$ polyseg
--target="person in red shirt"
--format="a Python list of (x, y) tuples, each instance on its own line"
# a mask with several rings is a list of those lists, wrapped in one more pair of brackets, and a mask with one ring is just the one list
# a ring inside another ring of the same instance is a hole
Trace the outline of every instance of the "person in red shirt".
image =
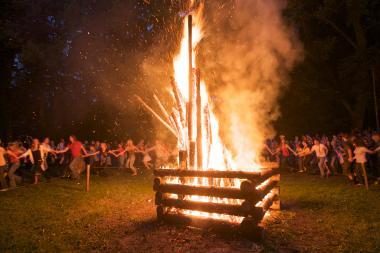
[(71, 174), (72, 178), (77, 180), (80, 178), (80, 174), (84, 171), (85, 167), (85, 163), (83, 158), (82, 155), (82, 151), (85, 156), (87, 156), (88, 155), (86, 150), (80, 141), (77, 140), (76, 136), (72, 135), (69, 138), (69, 139), (71, 143), (64, 149), (56, 152), (57, 154), (66, 152), (70, 150), (73, 159), (69, 165), (70, 171), (71, 169)]
[(284, 135), (280, 135), (280, 143), (278, 148), (277, 149), (276, 154), (278, 154), (280, 159), (280, 168), (285, 169), (289, 169), (290, 172), (293, 172), (294, 170), (295, 169), (290, 166), (290, 161), (289, 161), (291, 153), (290, 155), (290, 151), (291, 152), (295, 155), (296, 155), (295, 151), (288, 145)]

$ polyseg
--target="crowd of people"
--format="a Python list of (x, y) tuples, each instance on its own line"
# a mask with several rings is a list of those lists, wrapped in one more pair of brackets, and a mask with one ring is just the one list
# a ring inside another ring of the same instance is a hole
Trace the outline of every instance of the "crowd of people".
[(93, 168), (93, 172), (102, 175), (106, 175), (106, 168), (113, 167), (129, 170), (135, 176), (138, 172), (138, 168), (144, 169), (150, 169), (154, 166), (160, 166), (169, 162), (175, 152), (170, 150), (166, 145), (157, 140), (154, 144), (145, 143), (143, 139), (136, 144), (130, 139), (124, 142), (110, 143), (95, 141), (87, 141), (81, 142), (73, 135), (71, 135), (67, 144), (64, 138), (60, 140), (57, 145), (47, 137), (42, 142), (39, 139), (30, 137), (25, 140), (11, 142), (6, 145), (0, 142), (0, 181), (2, 190), (13, 188), (22, 183), (27, 177), (31, 178), (34, 184), (38, 184), (42, 176), (48, 181), (54, 176), (59, 176), (76, 180), (78, 184), (81, 175), (87, 165)]
[[(29, 176), (33, 184), (38, 184), (43, 176), (48, 182), (52, 176), (59, 176), (79, 181), (81, 175), (87, 165), (93, 168), (92, 172), (105, 176), (107, 167), (115, 167), (128, 170), (135, 176), (138, 172), (138, 168), (150, 169), (155, 166), (159, 167), (170, 162), (175, 162), (178, 154), (177, 150), (169, 148), (158, 140), (154, 144), (146, 143), (142, 140), (136, 144), (130, 139), (124, 142), (110, 143), (95, 141), (87, 141), (81, 142), (72, 134), (67, 144), (63, 138), (57, 144), (46, 137), (42, 142), (38, 139), (29, 137), (28, 140), (11, 142), (6, 145), (0, 142), (0, 181), (2, 190), (15, 187)], [(273, 139), (268, 139), (265, 143), (262, 154), (265, 160), (279, 162), (280, 168), (294, 172), (305, 172), (313, 174), (318, 174), (323, 178), (336, 175), (343, 174), (354, 184), (368, 186), (372, 181), (377, 185), (380, 181), (380, 133), (366, 131), (349, 134), (343, 133), (329, 137), (327, 135), (315, 136), (306, 135), (289, 140), (283, 135)]]
[(301, 137), (296, 137), (292, 140), (287, 140), (285, 136), (281, 135), (278, 139), (273, 139), (267, 140), (264, 146), (263, 154), (266, 160), (278, 161), (281, 168), (294, 172), (308, 172), (314, 174), (319, 174), (323, 179), (333, 175), (343, 174), (354, 184), (359, 186), (364, 185), (368, 188), (369, 182), (380, 183), (380, 134), (376, 132), (366, 131), (357, 131), (350, 134), (344, 133), (339, 134), (329, 137), (326, 135), (316, 136), (305, 135)]

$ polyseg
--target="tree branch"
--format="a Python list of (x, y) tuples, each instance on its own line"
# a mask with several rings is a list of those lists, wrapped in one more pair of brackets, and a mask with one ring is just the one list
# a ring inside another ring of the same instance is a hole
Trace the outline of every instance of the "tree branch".
[(325, 17), (324, 17), (320, 15), (315, 15), (316, 18), (320, 20), (329, 25), (337, 32), (356, 50), (357, 48), (357, 46), (355, 42), (341, 29), (333, 22)]

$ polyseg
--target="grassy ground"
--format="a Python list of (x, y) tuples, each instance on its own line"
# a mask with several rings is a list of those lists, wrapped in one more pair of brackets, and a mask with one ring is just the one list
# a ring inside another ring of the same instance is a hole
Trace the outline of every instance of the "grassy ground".
[(155, 210), (151, 186), (152, 178), (149, 172), (135, 177), (114, 172), (110, 177), (92, 177), (91, 193), (84, 192), (84, 184), (77, 185), (72, 182), (58, 179), (35, 186), (30, 185), (6, 192), (0, 192), (0, 252), (174, 252), (380, 252), (380, 186), (372, 185), (369, 191), (348, 185), (343, 178), (333, 178), (322, 180), (315, 176), (296, 174), (282, 174), (281, 195), (283, 210), (279, 213), (274, 213), (265, 225), (265, 235), (263, 243), (259, 245), (239, 238), (227, 238), (204, 231), (185, 228), (179, 228), (155, 223)]

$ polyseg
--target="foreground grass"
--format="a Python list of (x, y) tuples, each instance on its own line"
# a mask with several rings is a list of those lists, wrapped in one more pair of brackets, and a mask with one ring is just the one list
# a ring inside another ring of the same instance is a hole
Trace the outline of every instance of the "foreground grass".
[[(155, 226), (155, 211), (151, 184), (152, 178), (149, 173), (135, 177), (114, 172), (114, 175), (107, 177), (92, 177), (91, 193), (85, 193), (83, 184), (77, 185), (71, 182), (59, 179), (35, 186), (28, 186), (5, 192), (0, 192), (0, 252), (144, 252), (211, 252), (211, 247), (216, 247), (215, 252), (297, 251), (302, 252), (380, 252), (380, 187), (373, 185), (369, 191), (348, 185), (343, 178), (333, 178), (322, 180), (314, 176), (295, 174), (282, 175), (281, 194), (283, 210), (270, 218), (265, 226), (265, 235), (263, 246), (253, 247), (251, 242), (223, 244), (225, 239), (220, 240), (195, 231)], [(183, 248), (183, 244), (188, 244), (187, 248)], [(177, 241), (172, 238), (182, 239)]]
[[(84, 190), (84, 184), (78, 185), (68, 181), (57, 179), (50, 183), (46, 183), (35, 186), (29, 186), (1, 193), (0, 198), (0, 215), (1, 219), (0, 234), (0, 251), (19, 252), (43, 251), (48, 252), (77, 251), (120, 251), (116, 242), (124, 232), (124, 229), (130, 225), (148, 217), (153, 217), (152, 189), (150, 176), (141, 176), (137, 178), (126, 175), (114, 175), (110, 177), (92, 177), (91, 192), (87, 193)], [(149, 210), (151, 214), (141, 213)]]
[(368, 192), (364, 187), (351, 186), (344, 177), (334, 177), (327, 179), (321, 179), (317, 176), (294, 174), (282, 175), (281, 188), (282, 211), (274, 220), (269, 222), (266, 239), (266, 243), (270, 248), (273, 244), (275, 248), (288, 247), (303, 252), (380, 252), (380, 187), (373, 184)]

